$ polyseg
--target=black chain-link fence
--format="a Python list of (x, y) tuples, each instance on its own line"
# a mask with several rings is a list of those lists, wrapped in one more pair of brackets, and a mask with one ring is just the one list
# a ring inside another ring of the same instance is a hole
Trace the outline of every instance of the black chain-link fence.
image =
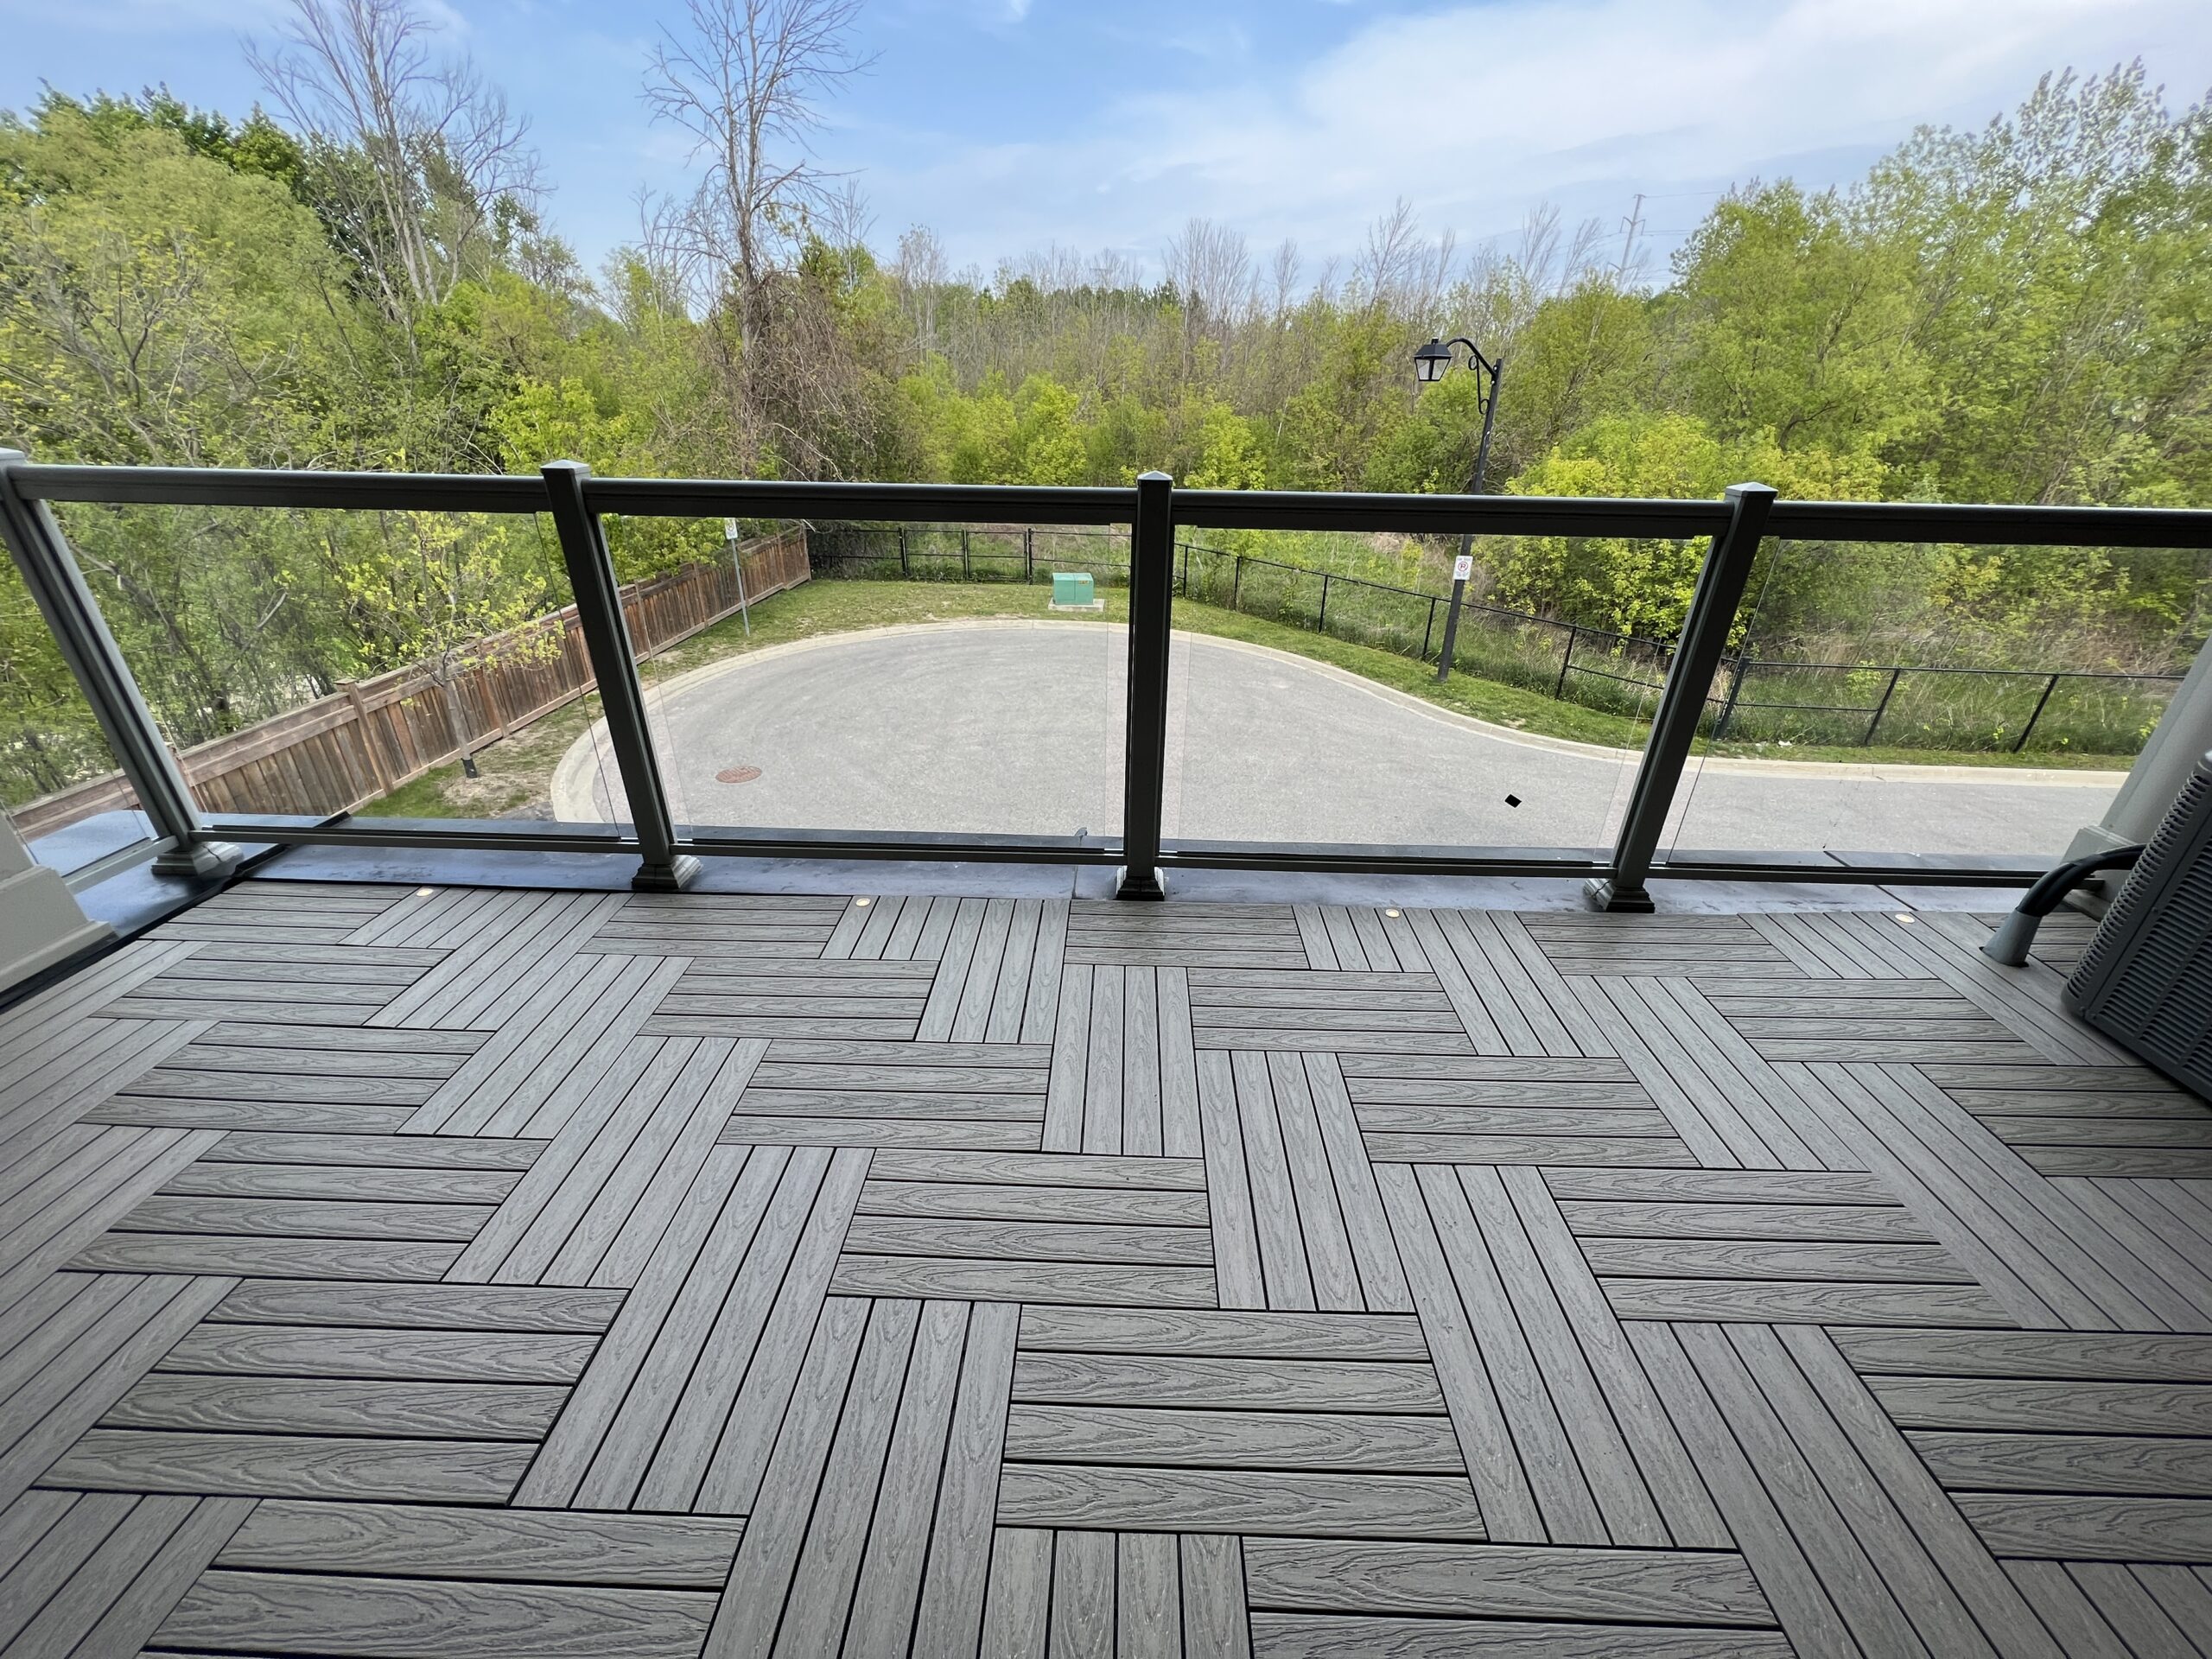
[[(1713, 741), (1814, 747), (1886, 747), (1963, 752), (2075, 753), (2120, 756), (2138, 753), (2182, 678), (2182, 675), (1791, 662), (1739, 656), (1726, 662), (1709, 696), (1704, 733)], [(1179, 596), (1432, 664), (1439, 660), (1449, 598), (1190, 543), (1177, 543), (1175, 569)], [(1058, 570), (1085, 570), (1103, 587), (1128, 582), (1127, 533), (1117, 530), (830, 526), (810, 531), (811, 566), (816, 578), (1041, 582)], [(1453, 651), (1453, 671), (1607, 712), (1631, 715), (1648, 710), (1665, 680), (1673, 645), (1486, 604), (1463, 602)]]

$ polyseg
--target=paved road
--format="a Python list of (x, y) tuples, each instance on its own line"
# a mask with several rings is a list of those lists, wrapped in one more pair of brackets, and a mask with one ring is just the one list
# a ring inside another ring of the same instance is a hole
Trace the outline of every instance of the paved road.
[[(678, 819), (709, 825), (1061, 834), (1119, 827), (1124, 632), (1095, 624), (986, 624), (890, 630), (781, 648), (690, 675), (654, 694), (653, 721)], [(1179, 633), (1173, 658), (1166, 831), (1189, 838), (1456, 846), (1586, 847), (1609, 842), (1627, 795), (1634, 757), (1522, 739), (1284, 654)], [(1686, 779), (1677, 844), (1685, 849), (2056, 855), (2079, 827), (2099, 818), (2118, 785), (2117, 774), (1713, 762)], [(563, 760), (554, 798), (564, 818), (608, 819), (604, 736), (586, 735)], [(721, 783), (718, 772), (758, 766), (756, 779)]]

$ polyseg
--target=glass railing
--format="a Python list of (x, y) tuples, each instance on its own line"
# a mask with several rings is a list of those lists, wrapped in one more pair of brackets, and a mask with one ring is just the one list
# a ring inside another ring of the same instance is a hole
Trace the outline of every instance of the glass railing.
[[(209, 861), (238, 839), (615, 852), (639, 860), (642, 884), (680, 885), (701, 855), (853, 855), (1125, 865), (1133, 893), (1179, 866), (1586, 875), (1604, 902), (1637, 903), (1652, 876), (2020, 882), (2094, 817), (2188, 660), (2185, 631), (2018, 659), (1958, 630), (1899, 633), (1894, 606), (1838, 600), (1840, 575), (1949, 550), (1986, 584), (1995, 550), (2035, 549), (2051, 571), (2101, 578), (2127, 559), (2132, 593), (2200, 579), (2212, 512), (1794, 504), (1749, 486), (1717, 502), (1180, 492), (1155, 474), (1128, 488), (1073, 489), (606, 480), (561, 465), (526, 478), (52, 467), (0, 457), (0, 507), (20, 577), (9, 637), (50, 630), (54, 653), (0, 709), (12, 807), (142, 810), (146, 830)], [(1464, 547), (1472, 574), (1455, 595), (1451, 560)]]
[[(68, 502), (55, 515), (115, 645), (204, 817), (261, 830), (317, 829), (333, 819), (412, 821), (448, 830), (502, 823), (596, 825), (625, 823), (630, 815), (609, 755), (588, 744), (556, 784), (550, 746), (567, 728), (587, 731), (599, 701), (557, 537), (546, 513), (458, 512), (403, 505), (381, 510)], [(588, 816), (564, 810), (576, 798), (594, 803)]]
[[(1472, 588), (1459, 601), (1417, 588), (1423, 571), (1449, 567), (1459, 539), (1354, 526), (1325, 531), (1234, 528), (1185, 531), (1177, 547), (1164, 834), (1170, 847), (1193, 851), (1216, 844), (1432, 851), (1439, 855), (1523, 861), (1577, 856), (1596, 863), (1617, 836), (1665, 672), (1662, 656), (1582, 621), (1528, 615)], [(1495, 537), (1476, 537), (1469, 557), (1485, 574), (1510, 567), (1511, 552)], [(1694, 569), (1697, 550), (1677, 554)]]
[(2203, 548), (1775, 538), (1763, 546), (1705, 699), (1698, 734), (1664, 837), (1671, 865), (1822, 855), (1846, 867), (1894, 864), (1907, 856), (1938, 868), (2051, 863), (2106, 812), (2203, 642), (2197, 613), (2212, 563)]
[[(1006, 836), (1069, 848), (1118, 836), (1125, 730), (1127, 634), (1111, 623), (1126, 615), (1128, 531), (993, 524), (841, 525), (827, 533), (791, 519), (626, 518), (609, 530), (618, 569), (646, 535), (668, 539), (658, 562), (671, 573), (639, 583), (626, 612), (651, 735), (675, 823), (696, 836)], [(710, 621), (678, 589), (728, 573)], [(1056, 603), (1054, 574), (1090, 577), (1086, 598)], [(812, 582), (807, 605), (752, 607)]]
[(0, 807), (34, 861), (70, 877), (97, 869), (155, 839), (156, 831), (121, 768), (92, 705), (64, 659), (18, 570), (10, 563), (0, 566)]

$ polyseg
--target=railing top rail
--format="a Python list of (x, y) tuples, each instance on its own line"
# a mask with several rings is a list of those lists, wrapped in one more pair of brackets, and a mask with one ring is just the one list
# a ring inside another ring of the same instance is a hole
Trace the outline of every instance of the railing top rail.
[(547, 499), (543, 480), (535, 476), (318, 471), (314, 470), (57, 465), (28, 462), (10, 465), (10, 478), (22, 497), (50, 501), (118, 504), (529, 513), (544, 510)]
[(1725, 501), (1179, 489), (1173, 499), (1176, 523), (1197, 527), (1438, 533), (1630, 536), (1685, 538), (1719, 533), (1729, 521)]
[(1769, 519), (1768, 533), (1777, 539), (1974, 544), (2019, 544), (2212, 549), (2212, 510), (2015, 505), (1981, 504), (1853, 503), (1777, 500)]
[[(1176, 523), (1194, 527), (1687, 538), (1719, 533), (1729, 519), (1726, 502), (1700, 500), (1193, 490), (1177, 490), (1172, 505)], [(906, 523), (987, 520), (1049, 524), (1122, 524), (1134, 518), (1135, 488), (590, 478), (585, 482), (587, 503), (597, 512), (661, 517), (859, 518)], [(265, 469), (57, 465), (18, 461), (8, 467), (16, 492), (28, 499), (116, 504), (527, 512), (544, 508), (545, 487), (537, 476)], [(1768, 533), (1783, 539), (2212, 549), (2212, 510), (1784, 501), (1775, 503)]]
[(1136, 491), (1128, 488), (592, 478), (585, 485), (587, 502), (596, 511), (639, 516), (788, 518), (860, 518), (908, 523), (985, 520), (1057, 524), (1127, 524), (1135, 514)]

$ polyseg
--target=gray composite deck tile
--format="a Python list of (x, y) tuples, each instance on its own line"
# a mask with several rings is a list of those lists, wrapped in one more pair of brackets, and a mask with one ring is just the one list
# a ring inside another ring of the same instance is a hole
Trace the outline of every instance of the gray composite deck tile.
[(910, 894), (646, 894), (248, 880), (0, 1015), (0, 1633), (10, 1652), (1340, 1655), (2149, 1654), (2212, 1644), (2212, 1109), (2069, 1020), (2056, 991), (2080, 926), (2020, 971), (1979, 957), (1985, 918), (1814, 912), (1659, 917)]

